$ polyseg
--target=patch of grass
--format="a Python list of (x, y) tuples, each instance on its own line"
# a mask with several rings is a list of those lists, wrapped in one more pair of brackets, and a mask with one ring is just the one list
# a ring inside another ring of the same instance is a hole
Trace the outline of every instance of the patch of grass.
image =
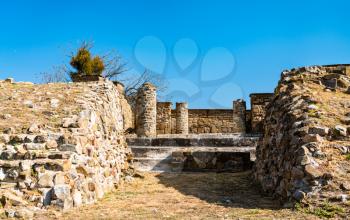
[(346, 154), (348, 155), (345, 155), (345, 159), (350, 161), (350, 154)]
[(308, 111), (308, 115), (311, 117), (319, 118), (319, 114), (317, 110), (312, 109)]
[(300, 203), (296, 203), (294, 207), (297, 211), (302, 212), (308, 214), (312, 214), (322, 218), (332, 218), (336, 216), (337, 215), (344, 213), (346, 211), (341, 207), (340, 206), (333, 204), (328, 203), (330, 202), (324, 202), (324, 203), (319, 206), (320, 207), (307, 207)]
[(344, 209), (338, 206), (329, 204), (328, 202), (321, 207), (314, 210), (314, 214), (320, 217), (332, 218), (333, 217), (337, 214), (340, 214), (345, 212)]
[(7, 218), (6, 213), (2, 210), (1, 209), (0, 215), (0, 219), (6, 219)]
[(295, 203), (294, 207), (296, 210), (301, 212), (305, 212), (305, 209), (302, 204), (298, 202), (299, 203)]

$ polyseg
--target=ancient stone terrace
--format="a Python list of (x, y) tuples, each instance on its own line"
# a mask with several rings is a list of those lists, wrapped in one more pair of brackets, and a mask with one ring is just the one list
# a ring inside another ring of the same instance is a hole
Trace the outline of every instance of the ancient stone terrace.
[(17, 83), (9, 79), (0, 82), (0, 202), (6, 210), (8, 216), (22, 217), (29, 220), (34, 212), (39, 212), (49, 206), (64, 210), (84, 204), (90, 204), (103, 197), (105, 193), (110, 192), (121, 180), (129, 168), (131, 160), (131, 153), (125, 141), (123, 130), (126, 125), (123, 117), (127, 109), (121, 108), (124, 98), (110, 81), (106, 81), (83, 83), (64, 83), (37, 85), (30, 83)]
[(128, 138), (127, 141), (133, 152), (134, 156), (134, 163), (140, 170), (147, 171), (166, 171), (170, 172), (187, 171), (240, 171), (250, 169), (253, 161), (255, 160), (255, 151), (259, 136), (253, 136), (234, 134), (196, 134), (194, 135), (160, 135), (154, 138), (146, 137), (132, 138)]
[[(37, 85), (30, 83), (16, 83), (11, 79), (0, 81), (0, 185), (0, 199), (7, 216), (28, 218), (48, 208), (67, 209), (93, 203), (112, 190), (123, 180), (132, 180), (133, 176), (143, 177), (140, 173), (134, 174), (134, 168), (143, 171), (172, 172), (193, 171), (235, 172), (249, 170), (253, 167), (252, 172), (244, 174), (251, 182), (253, 177), (267, 194), (276, 197), (286, 207), (291, 207), (297, 202), (301, 210), (315, 214), (325, 210), (328, 216), (349, 216), (350, 168), (350, 65), (304, 67), (284, 72), (272, 98), (272, 94), (251, 94), (251, 110), (247, 110), (244, 100), (234, 100), (232, 109), (190, 109), (188, 103), (177, 103), (174, 110), (170, 102), (157, 102), (156, 87), (146, 82), (138, 92), (135, 108), (131, 108), (123, 94), (122, 84), (107, 81), (98, 82)], [(159, 176), (176, 175), (184, 177), (189, 174), (159, 174)], [(328, 207), (335, 207), (330, 212)]]
[(251, 168), (251, 165), (255, 158), (255, 151), (259, 136), (262, 131), (262, 123), (265, 113), (265, 107), (273, 95), (269, 93), (259, 94), (251, 94), (252, 111), (246, 109), (246, 102), (243, 100), (234, 100), (232, 109), (189, 109), (187, 102), (176, 103), (174, 110), (171, 102), (156, 102), (156, 88), (147, 82), (138, 92), (135, 113), (135, 126), (136, 134), (130, 135), (127, 139), (128, 144), (131, 148), (134, 155), (134, 163), (137, 168), (144, 171), (239, 171)]

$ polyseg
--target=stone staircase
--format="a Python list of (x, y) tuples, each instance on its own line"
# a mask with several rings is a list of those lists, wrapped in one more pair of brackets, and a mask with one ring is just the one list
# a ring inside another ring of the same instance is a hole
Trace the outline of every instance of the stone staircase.
[(143, 171), (170, 172), (193, 171), (213, 171), (218, 172), (231, 171), (240, 171), (250, 169), (253, 161), (255, 160), (255, 149), (260, 136), (234, 134), (201, 134), (197, 135), (159, 135), (154, 138), (148, 138), (128, 137), (127, 141), (134, 155), (134, 165), (138, 170)]

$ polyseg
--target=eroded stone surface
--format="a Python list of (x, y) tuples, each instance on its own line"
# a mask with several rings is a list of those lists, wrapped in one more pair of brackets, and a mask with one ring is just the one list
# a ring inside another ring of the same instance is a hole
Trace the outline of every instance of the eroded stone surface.
[(119, 184), (121, 178), (124, 172), (128, 170), (131, 153), (125, 141), (123, 132), (126, 127), (121, 106), (121, 95), (113, 84), (108, 81), (85, 83), (38, 85), (22, 83), (16, 83), (8, 80), (0, 82), (0, 113), (2, 117), (0, 121), (0, 197), (9, 217), (30, 217), (35, 209), (44, 210), (45, 206), (51, 206), (61, 209), (66, 209), (84, 204), (92, 203)]
[[(349, 194), (346, 190), (348, 187), (346, 183), (350, 178), (350, 162), (345, 156), (350, 145), (349, 127), (346, 118), (348, 114), (350, 97), (346, 90), (350, 85), (349, 66), (314, 66), (301, 68), (283, 72), (271, 103), (267, 107), (263, 139), (257, 148), (255, 178), (262, 186), (264, 190), (278, 197), (284, 202), (291, 200), (305, 202), (316, 206), (328, 201), (335, 201), (341, 205), (345, 205)], [(330, 80), (342, 78), (342, 85), (331, 84)]]

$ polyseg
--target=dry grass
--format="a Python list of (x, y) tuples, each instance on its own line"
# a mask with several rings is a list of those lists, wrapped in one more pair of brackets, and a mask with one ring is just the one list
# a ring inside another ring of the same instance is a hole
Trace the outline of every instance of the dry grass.
[(341, 91), (335, 91), (333, 92), (325, 91), (323, 86), (316, 84), (308, 84), (309, 89), (312, 91), (312, 96), (317, 99), (318, 103), (316, 104), (319, 108), (319, 111), (323, 112), (320, 119), (320, 123), (331, 128), (338, 124), (341, 124), (341, 119), (345, 117), (346, 113), (349, 113), (350, 99), (350, 95), (345, 93)]
[[(315, 83), (311, 83), (307, 85), (312, 92), (312, 95), (317, 101), (316, 105), (320, 108), (317, 111), (321, 112), (321, 116), (317, 120), (319, 124), (331, 128), (329, 129), (334, 129), (336, 125), (341, 125), (346, 128), (348, 125), (342, 123), (342, 119), (346, 117), (346, 114), (350, 113), (350, 95), (340, 90), (329, 92), (331, 91), (325, 91), (323, 86)], [(346, 156), (342, 154), (338, 147), (341, 146), (349, 146), (349, 138), (342, 140), (330, 139), (325, 138), (321, 146), (322, 151), (327, 155), (326, 159), (321, 158), (316, 160), (322, 168), (324, 173), (329, 173), (333, 175), (332, 184), (327, 186), (328, 190), (331, 190), (335, 192), (339, 190), (339, 185), (345, 181), (349, 181), (350, 177), (350, 161), (346, 160)], [(350, 195), (347, 191), (342, 193), (345, 194)]]
[[(1, 101), (0, 110), (0, 132), (2, 132), (10, 127), (14, 129), (16, 133), (20, 133), (25, 132), (28, 127), (33, 123), (44, 125), (52, 130), (54, 130), (61, 125), (61, 119), (70, 115), (80, 113), (80, 108), (76, 103), (76, 99), (84, 94), (84, 88), (80, 85), (59, 83), (53, 84), (34, 85), (22, 83), (14, 84), (4, 83), (0, 85), (0, 103)], [(59, 106), (53, 109), (50, 105), (50, 100), (55, 99), (59, 100)], [(33, 108), (29, 107), (24, 103), (29, 101), (33, 103)], [(3, 118), (5, 114), (10, 114), (11, 118)]]
[[(280, 209), (277, 202), (268, 197), (264, 197), (257, 191), (257, 187), (253, 185), (250, 180), (250, 172), (242, 173), (223, 173), (219, 174), (213, 173), (199, 173), (163, 174), (149, 173), (145, 174), (145, 179), (136, 179), (130, 184), (123, 184), (116, 192), (106, 195), (104, 199), (95, 204), (73, 209), (61, 216), (51, 217), (61, 219), (172, 219), (282, 219), (317, 219), (314, 216), (288, 209)], [(48, 219), (46, 215), (43, 219)]]

